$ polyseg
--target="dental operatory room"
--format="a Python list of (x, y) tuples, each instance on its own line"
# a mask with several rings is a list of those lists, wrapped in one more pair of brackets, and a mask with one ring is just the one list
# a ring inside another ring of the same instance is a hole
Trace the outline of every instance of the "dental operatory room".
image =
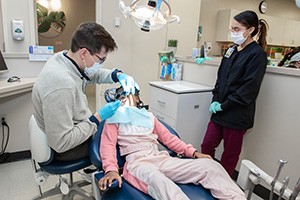
[(0, 0), (0, 200), (70, 200), (215, 200), (300, 200), (300, 105), (300, 0)]

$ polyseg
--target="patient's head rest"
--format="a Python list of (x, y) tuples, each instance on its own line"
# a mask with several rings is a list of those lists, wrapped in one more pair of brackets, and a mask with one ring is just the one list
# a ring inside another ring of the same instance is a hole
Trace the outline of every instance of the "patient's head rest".
[(30, 146), (32, 157), (36, 162), (41, 163), (47, 162), (51, 157), (51, 149), (48, 145), (47, 142), (47, 138), (45, 133), (41, 131), (36, 122), (34, 115), (32, 115), (29, 121), (29, 126), (30, 142)]

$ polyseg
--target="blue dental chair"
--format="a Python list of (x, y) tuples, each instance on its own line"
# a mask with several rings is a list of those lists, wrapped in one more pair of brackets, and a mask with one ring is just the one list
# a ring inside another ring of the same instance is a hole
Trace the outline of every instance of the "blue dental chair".
[[(91, 165), (91, 162), (89, 157), (84, 158), (73, 161), (58, 161), (54, 160), (53, 151), (47, 144), (47, 138), (45, 133), (40, 130), (33, 115), (32, 115), (29, 121), (30, 145), (32, 165), (33, 165), (34, 171), (35, 180), (38, 186), (39, 194), (31, 200), (38, 200), (50, 197), (59, 194), (63, 194), (62, 199), (64, 200), (73, 199), (74, 195), (78, 195), (86, 199), (94, 200), (95, 198), (81, 187), (91, 184), (85, 180), (73, 181), (73, 172), (80, 170), (87, 167)], [(54, 188), (47, 191), (43, 193), (41, 187), (46, 181), (49, 175), (57, 175), (59, 178), (59, 182)], [(66, 180), (66, 178), (62, 177), (63, 173), (69, 175), (69, 181)]]
[[(98, 186), (98, 181), (104, 176), (104, 172), (103, 172), (99, 149), (100, 149), (100, 142), (102, 130), (103, 130), (104, 122), (101, 122), (96, 133), (93, 137), (91, 141), (90, 150), (90, 156), (91, 162), (100, 170), (93, 173), (92, 182), (94, 193), (96, 200), (153, 200), (152, 197), (138, 190), (125, 180), (123, 178), (122, 187), (119, 189), (117, 181), (114, 181), (111, 187), (105, 192), (101, 192)], [(215, 198), (211, 195), (210, 191), (204, 188), (200, 185), (188, 184), (177, 184), (185, 193), (191, 200), (214, 200)], [(125, 162), (125, 158), (120, 156), (118, 149), (117, 152), (117, 156), (119, 168), (123, 166)], [(171, 127), (165, 123), (161, 121), (168, 129), (172, 133), (179, 137), (175, 131)], [(173, 151), (168, 150), (171, 156), (176, 156), (176, 153), (172, 152)]]

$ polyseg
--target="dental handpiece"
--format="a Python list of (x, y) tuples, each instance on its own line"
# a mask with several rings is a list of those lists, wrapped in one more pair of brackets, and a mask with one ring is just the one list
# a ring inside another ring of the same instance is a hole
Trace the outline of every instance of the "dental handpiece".
[(280, 158), (279, 163), (279, 165), (276, 173), (272, 182), (271, 183), (271, 189), (270, 193), (269, 200), (273, 200), (274, 187), (276, 182), (277, 181), (283, 167), (287, 162), (288, 161), (282, 160)]
[(300, 178), (299, 178), (296, 184), (292, 193), (290, 197), (290, 200), (295, 200), (297, 197), (299, 193), (300, 189)]
[(286, 189), (289, 182), (289, 178), (290, 179), (288, 176), (284, 178), (282, 187), (281, 187), (279, 196), (278, 200), (281, 200), (285, 190)]

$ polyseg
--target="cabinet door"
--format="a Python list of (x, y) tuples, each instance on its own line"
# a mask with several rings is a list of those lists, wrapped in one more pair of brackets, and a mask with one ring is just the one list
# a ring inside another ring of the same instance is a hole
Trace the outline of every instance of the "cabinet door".
[(271, 16), (269, 16), (266, 15), (262, 18), (266, 20), (269, 26), (269, 29), (267, 35), (267, 42), (268, 44), (279, 45), (283, 45), (283, 40), (284, 28), (283, 24), (284, 25), (286, 20), (285, 19)]
[(294, 46), (300, 46), (300, 21), (296, 21), (295, 24), (296, 22), (295, 28), (296, 26), (295, 30), (296, 28), (295, 32), (294, 37), (295, 42)]
[[(296, 33), (297, 33), (296, 31), (297, 25), (300, 26), (300, 24), (297, 23), (297, 21), (291, 20), (286, 20), (284, 32), (284, 36), (283, 41), (285, 46), (295, 46), (296, 44), (296, 36), (297, 38)], [(298, 31), (298, 35), (300, 35), (299, 33)]]
[(157, 110), (165, 115), (166, 115), (175, 119), (176, 119), (177, 110), (178, 100), (178, 95), (174, 93), (155, 87), (150, 87), (150, 108), (153, 109)]
[(199, 146), (202, 142), (203, 138), (205, 134), (207, 125), (210, 119), (210, 114), (208, 109), (211, 102), (212, 96), (211, 92), (203, 92), (199, 93), (181, 94), (179, 97), (178, 108), (178, 112), (176, 122), (176, 129), (181, 138), (184, 142), (192, 144), (196, 148), (200, 150), (200, 146)]

